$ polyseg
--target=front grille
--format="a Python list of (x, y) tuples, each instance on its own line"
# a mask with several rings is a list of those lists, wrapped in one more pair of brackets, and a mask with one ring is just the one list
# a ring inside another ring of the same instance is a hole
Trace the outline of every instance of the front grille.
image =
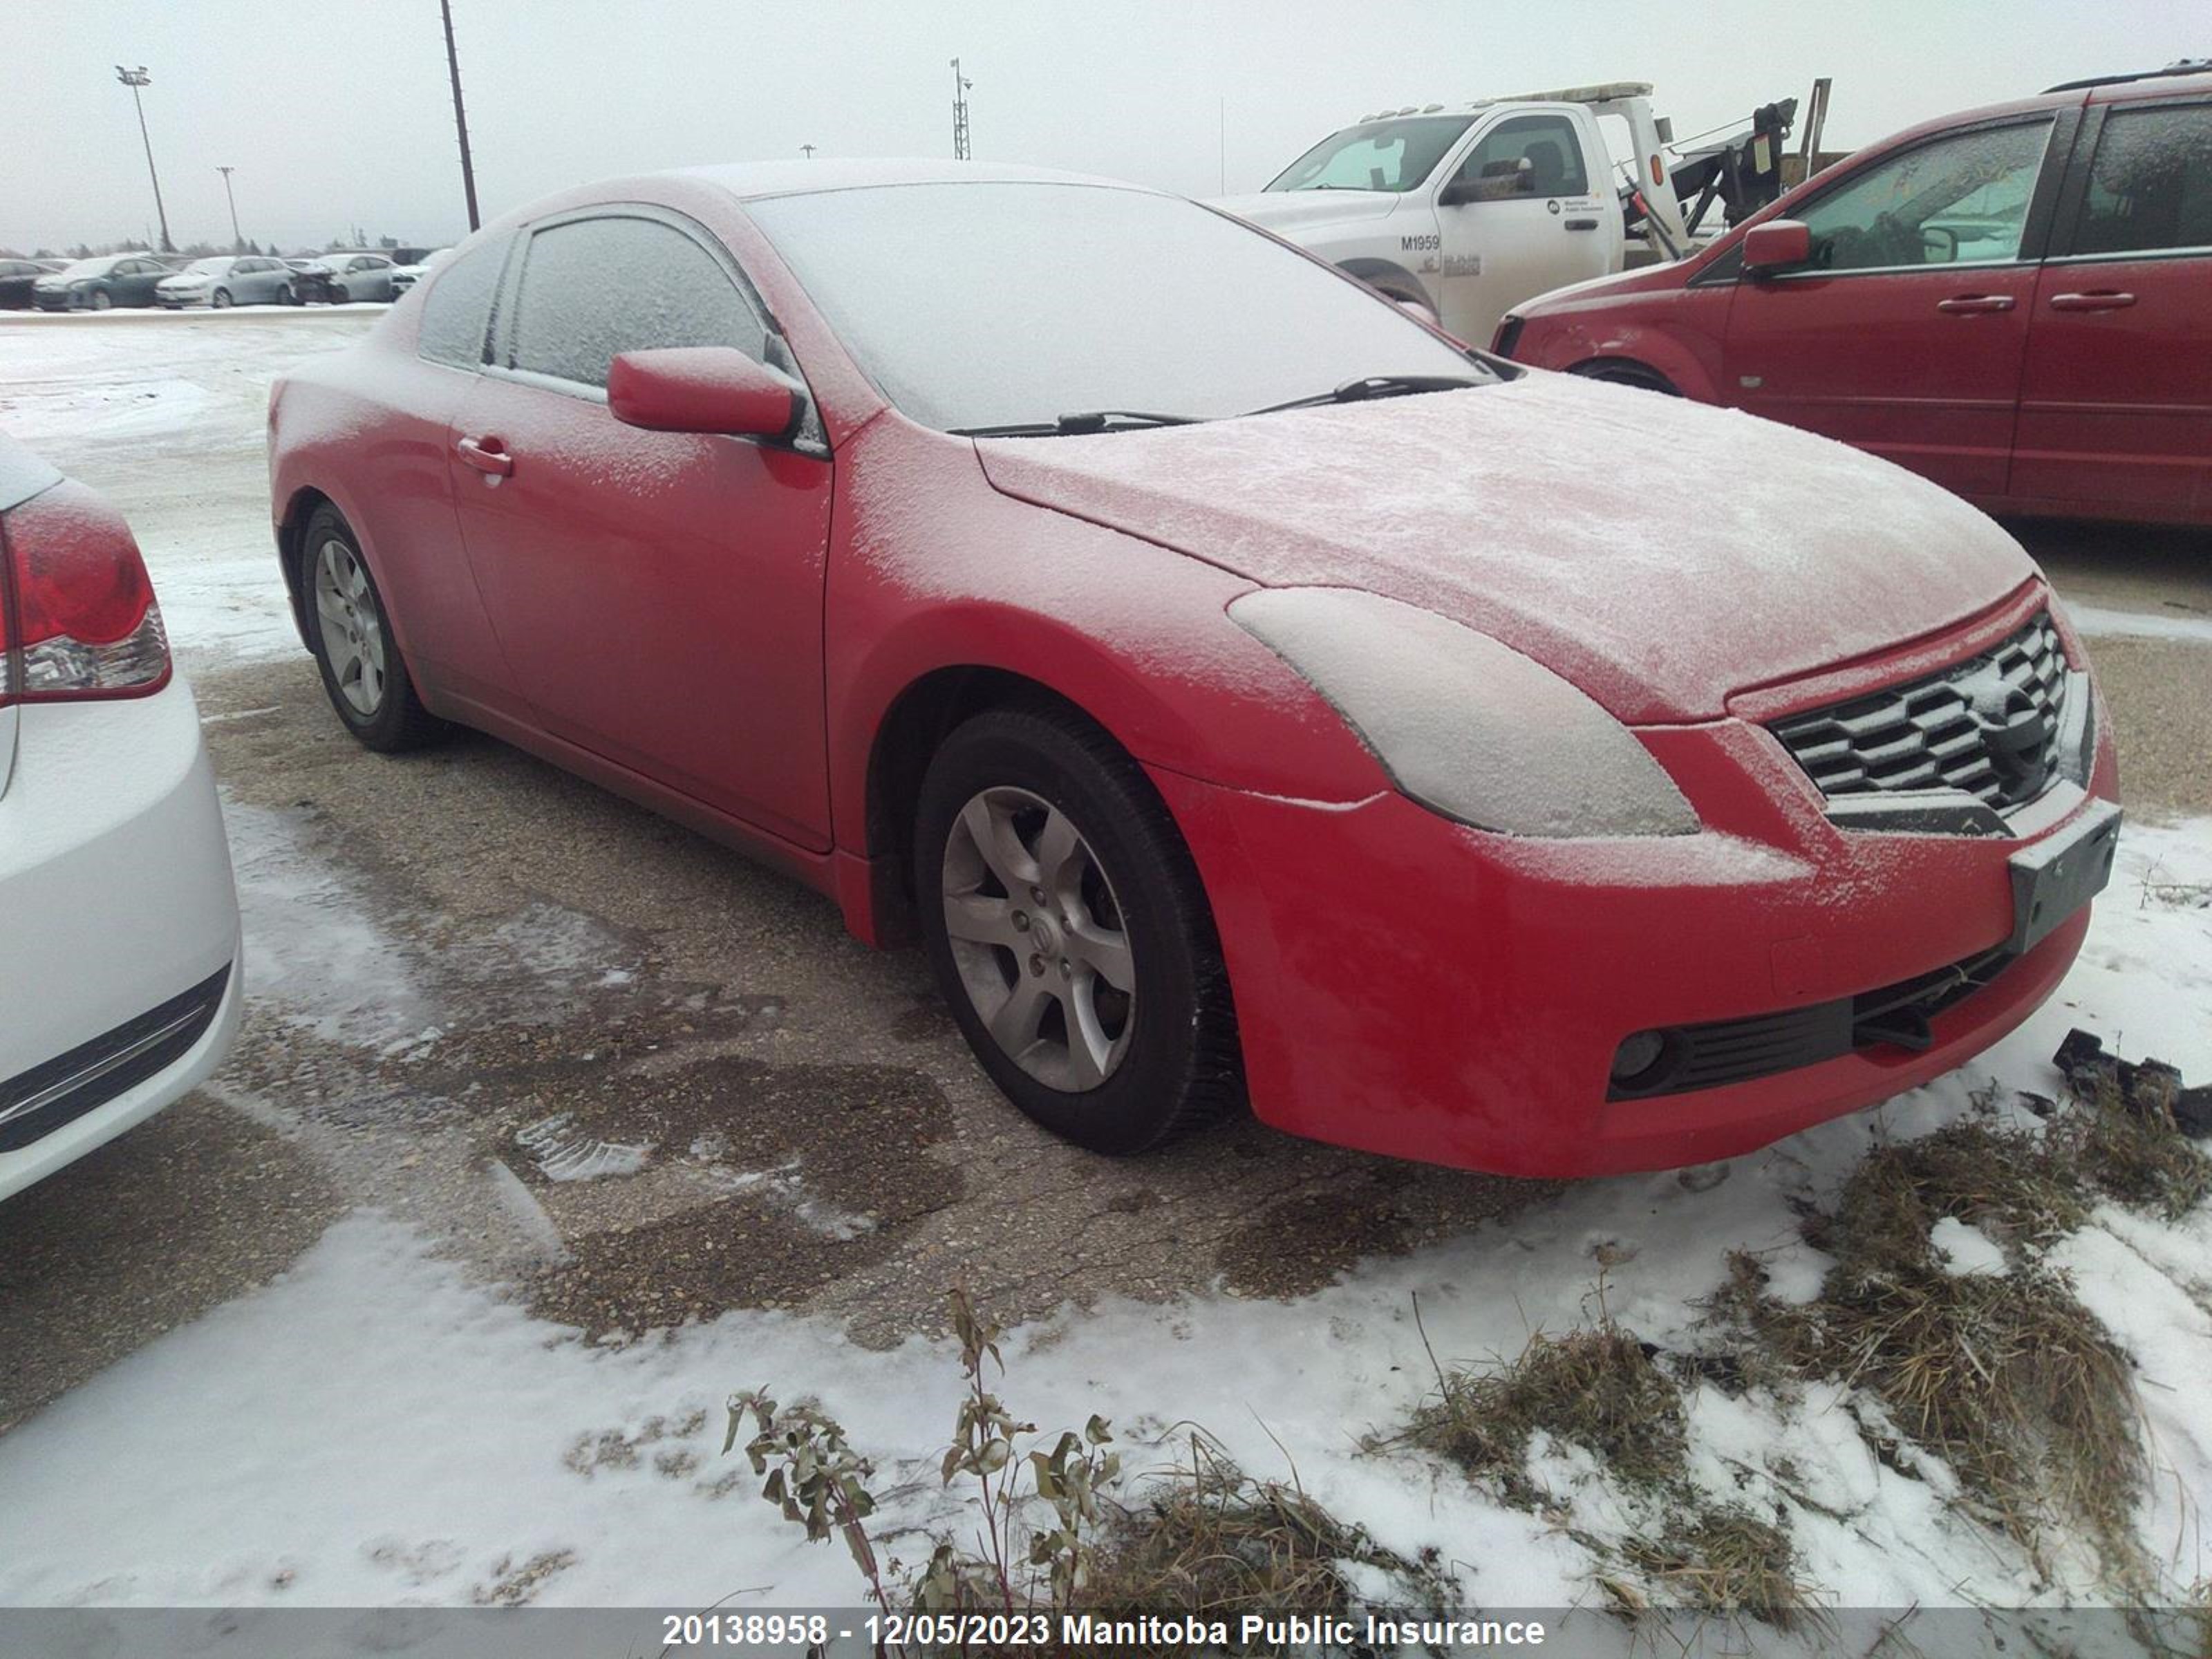
[(0, 1152), (17, 1152), (160, 1073), (191, 1050), (213, 1022), (227, 989), (231, 970), (228, 965), (199, 984), (94, 1039), (0, 1084)]
[(2063, 651), (2047, 612), (2040, 612), (1994, 649), (1936, 673), (1854, 700), (1777, 721), (1771, 729), (1817, 786), (1831, 799), (1887, 792), (1949, 789), (1966, 792), (1996, 810), (2015, 806), (2039, 796), (2057, 773), (2069, 675)]

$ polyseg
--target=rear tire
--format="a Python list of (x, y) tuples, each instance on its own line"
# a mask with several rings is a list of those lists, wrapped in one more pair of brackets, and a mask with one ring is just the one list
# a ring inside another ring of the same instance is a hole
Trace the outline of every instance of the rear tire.
[(392, 633), (382, 597), (351, 528), (335, 507), (325, 503), (310, 516), (301, 544), (300, 577), (311, 644), (331, 705), (350, 733), (367, 748), (380, 752), (398, 752), (424, 745), (445, 735), (449, 727), (423, 707)]
[(276, 296), (277, 303), (287, 306), (293, 306), (300, 303), (295, 287), (291, 283), (287, 282), (279, 288)]
[(922, 933), (942, 992), (984, 1071), (1022, 1111), (1051, 1132), (1097, 1152), (1126, 1156), (1154, 1149), (1239, 1103), (1243, 1090), (1233, 1005), (1218, 939), (1195, 866), (1151, 781), (1106, 733), (1073, 712), (1044, 703), (987, 710), (954, 730), (933, 758), (919, 793), (913, 872)]

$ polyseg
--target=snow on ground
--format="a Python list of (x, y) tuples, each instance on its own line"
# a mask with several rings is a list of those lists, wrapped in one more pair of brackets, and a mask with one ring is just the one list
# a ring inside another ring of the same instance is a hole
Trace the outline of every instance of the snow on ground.
[(277, 307), (236, 308), (222, 315), (157, 313), (90, 322), (58, 316), (7, 317), (0, 331), (0, 428), (96, 489), (128, 476), (134, 502), (152, 493), (165, 499), (157, 525), (139, 510), (131, 514), (174, 647), (187, 664), (295, 654), (301, 648), (275, 561), (262, 456), (270, 380), (300, 361), (353, 343), (386, 307), (297, 311)]
[[(882, 1465), (885, 1532), (950, 1513), (933, 1473), (959, 1395), (954, 1353), (918, 1339), (887, 1353), (854, 1347), (828, 1322), (783, 1313), (737, 1313), (629, 1347), (592, 1346), (467, 1279), (392, 1221), (365, 1212), (343, 1221), (279, 1280), (151, 1345), (0, 1440), (0, 1602), (464, 1602), (539, 1561), (542, 1603), (704, 1602), (749, 1585), (775, 1602), (851, 1603), (860, 1588), (842, 1547), (811, 1547), (758, 1498), (740, 1458), (719, 1456), (725, 1395), (742, 1386), (815, 1393)], [(1961, 1111), (1978, 1085), (2055, 1091), (2048, 1057), (2069, 1024), (2138, 1035), (2193, 1079), (2212, 1074), (2212, 823), (2134, 829), (2079, 967), (2051, 1004), (1974, 1066), (1923, 1090), (1689, 1179), (1662, 1174), (1589, 1182), (1479, 1233), (1359, 1270), (1326, 1291), (1283, 1304), (1206, 1295), (1162, 1307), (1116, 1303), (1021, 1329), (1007, 1343), (1009, 1404), (1050, 1430), (1103, 1412), (1143, 1469), (1171, 1454), (1175, 1423), (1202, 1423), (1255, 1474), (1297, 1473), (1310, 1492), (1403, 1550), (1437, 1543), (1482, 1605), (1561, 1605), (1589, 1599), (1588, 1560), (1560, 1532), (1486, 1498), (1456, 1473), (1411, 1449), (1362, 1450), (1364, 1437), (1398, 1428), (1433, 1382), (1413, 1304), (1447, 1363), (1514, 1354), (1534, 1329), (1562, 1330), (1593, 1312), (1603, 1255), (1605, 1306), (1641, 1336), (1674, 1348), (1696, 1345), (1694, 1299), (1717, 1285), (1730, 1248), (1766, 1251), (1778, 1290), (1808, 1289), (1822, 1264), (1796, 1237), (1795, 1203), (1826, 1197), (1874, 1140), (1921, 1133)], [(1778, 1493), (1768, 1461), (1786, 1449), (1804, 1504), (1792, 1516), (1805, 1574), (1851, 1605), (2013, 1604), (2092, 1593), (2086, 1581), (2039, 1586), (2023, 1559), (1944, 1506), (1942, 1483), (1910, 1479), (1872, 1459), (1837, 1389), (1818, 1388), (1792, 1413), (1761, 1395), (1693, 1395), (1692, 1474), (1713, 1491), (1762, 1502)], [(2142, 1535), (2181, 1585), (2212, 1571), (2196, 1504), (2212, 1486), (2212, 1433), (2191, 1403), (2212, 1357), (2212, 1219), (2173, 1227), (2111, 1209), (2061, 1252), (2089, 1302), (2138, 1359), (2157, 1468)], [(1558, 1455), (1580, 1521), (1601, 1523), (1621, 1500)], [(1988, 1240), (1959, 1227), (1942, 1237), (1960, 1272), (1984, 1268)]]

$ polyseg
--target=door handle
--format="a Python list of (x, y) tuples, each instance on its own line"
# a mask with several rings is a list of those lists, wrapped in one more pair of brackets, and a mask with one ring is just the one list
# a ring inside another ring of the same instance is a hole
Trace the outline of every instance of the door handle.
[(1939, 311), (1952, 313), (1975, 313), (2007, 312), (2014, 308), (2016, 302), (2014, 296), (2004, 295), (1990, 295), (1954, 297), (1938, 301), (1936, 307)]
[(2050, 302), (2051, 309), (2071, 312), (2102, 311), (2131, 307), (2136, 301), (2136, 296), (2130, 293), (2116, 291), (2098, 291), (2083, 293), (2065, 293), (2053, 295)]
[(492, 478), (511, 476), (514, 466), (514, 458), (505, 452), (498, 438), (465, 436), (458, 441), (456, 447), (465, 464)]
[(1593, 218), (1571, 219), (1565, 222), (1565, 230), (1571, 232), (1583, 232), (1594, 231), (1598, 228), (1599, 221)]

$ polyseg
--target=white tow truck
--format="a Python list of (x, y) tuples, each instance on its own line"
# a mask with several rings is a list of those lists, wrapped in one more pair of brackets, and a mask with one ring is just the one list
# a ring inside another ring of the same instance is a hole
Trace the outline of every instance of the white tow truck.
[[(1297, 158), (1260, 193), (1217, 199), (1219, 207), (1312, 251), (1472, 343), (1485, 345), (1509, 307), (1543, 292), (1690, 250), (1694, 219), (1718, 191), (1727, 197), (1730, 222), (1779, 190), (1778, 152), (1795, 102), (1763, 106), (1749, 136), (1674, 155), (1671, 124), (1652, 112), (1649, 83), (1613, 82), (1474, 101), (1384, 111), (1333, 134)], [(1626, 154), (1616, 158), (1599, 123), (1610, 116), (1625, 127)]]

